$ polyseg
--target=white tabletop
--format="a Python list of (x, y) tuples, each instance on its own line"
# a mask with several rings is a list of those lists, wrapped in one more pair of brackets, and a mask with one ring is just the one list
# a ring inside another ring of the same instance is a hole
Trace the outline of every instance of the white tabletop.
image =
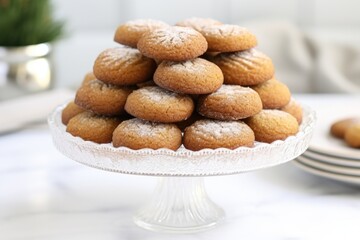
[[(212, 230), (201, 233), (182, 235), (175, 235), (150, 232), (137, 227), (132, 221), (132, 215), (140, 205), (149, 198), (156, 182), (155, 177), (125, 175), (97, 170), (79, 164), (61, 155), (52, 144), (50, 133), (46, 127), (23, 130), (15, 133), (0, 136), (0, 240), (17, 239), (106, 239), (250, 239), (360, 239), (359, 227), (360, 223), (360, 193), (359, 188), (308, 174), (297, 168), (291, 163), (269, 169), (238, 175), (218, 177), (209, 177), (205, 179), (207, 190), (211, 198), (226, 210), (227, 218), (223, 224)], [(316, 106), (317, 102), (344, 98), (344, 96), (319, 95), (297, 96), (303, 103)]]

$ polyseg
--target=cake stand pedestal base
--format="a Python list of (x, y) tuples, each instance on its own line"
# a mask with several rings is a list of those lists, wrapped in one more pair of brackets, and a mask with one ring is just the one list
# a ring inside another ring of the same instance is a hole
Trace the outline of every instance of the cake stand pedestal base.
[(213, 202), (211, 201), (206, 192), (204, 186), (204, 181), (202, 177), (161, 177), (159, 180), (153, 195), (145, 205), (140, 209), (134, 217), (134, 222), (139, 226), (148, 230), (160, 232), (175, 232), (179, 233), (194, 232), (206, 230), (215, 226), (224, 219), (224, 211)]

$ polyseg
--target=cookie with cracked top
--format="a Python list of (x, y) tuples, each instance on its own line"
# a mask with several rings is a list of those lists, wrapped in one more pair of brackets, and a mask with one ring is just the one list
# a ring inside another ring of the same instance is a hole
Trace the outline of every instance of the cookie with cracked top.
[(203, 95), (199, 97), (197, 107), (198, 112), (202, 115), (209, 118), (221, 120), (237, 120), (246, 118), (254, 115), (258, 113), (262, 110), (262, 104), (261, 100), (259, 96), (255, 91), (248, 87), (244, 87), (236, 85), (223, 85), (215, 92), (207, 95)]
[(166, 23), (158, 20), (148, 19), (136, 19), (138, 20), (134, 20), (126, 22), (125, 23), (120, 25), (116, 30), (114, 38), (114, 41), (131, 47), (136, 48), (139, 40), (142, 36), (144, 34), (150, 31), (161, 28), (170, 26)]
[(122, 47), (118, 47), (107, 49), (100, 54), (95, 61), (93, 68), (93, 72), (97, 79), (109, 84), (120, 85), (120, 86), (129, 85), (133, 85), (139, 83), (144, 82), (151, 79), (156, 68), (156, 64), (154, 60), (144, 56), (136, 49), (124, 46), (120, 46)]
[(184, 133), (184, 137), (183, 141), (185, 148), (196, 151), (206, 148), (214, 149), (218, 148), (222, 148), (235, 149), (242, 146), (252, 147), (254, 143), (255, 138), (254, 133), (249, 126), (244, 123), (240, 121), (222, 121), (216, 120), (204, 119), (195, 122), (195, 123), (185, 129)]
[(204, 59), (200, 58), (196, 58), (191, 60), (180, 62), (164, 61), (160, 64), (155, 72), (154, 77), (154, 82), (161, 87), (176, 92), (180, 93), (193, 94), (206, 94), (211, 93), (215, 91), (220, 88), (223, 82), (223, 75), (219, 67), (212, 63)]
[(251, 33), (248, 29), (241, 27), (237, 25), (224, 24), (222, 25), (213, 25), (204, 27), (199, 30), (206, 39), (208, 43), (208, 52), (232, 52), (246, 50), (255, 47), (257, 44), (257, 40), (254, 34)]
[(163, 28), (152, 31), (144, 34), (140, 39), (137, 45), (137, 47), (142, 54), (150, 58), (159, 60), (178, 61), (183, 61), (195, 58), (203, 54), (207, 49), (207, 42), (205, 38), (197, 31), (191, 28), (185, 27), (172, 26), (172, 27)]
[(157, 149), (162, 148), (167, 148), (173, 150), (177, 150), (181, 146), (182, 142), (182, 136), (181, 132), (175, 124), (163, 123), (157, 123), (143, 120), (136, 118), (124, 121), (117, 127), (113, 133), (113, 147), (119, 147), (124, 146), (135, 150), (145, 148)]
[(180, 94), (166, 90), (157, 86), (150, 86), (141, 88), (134, 91), (128, 96), (125, 106), (125, 110), (130, 114), (138, 118), (155, 122), (170, 123), (177, 122), (185, 120), (190, 117), (194, 109), (194, 104), (192, 98), (189, 96)]
[(75, 99), (75, 103), (82, 108), (100, 115), (113, 116), (117, 116), (125, 114), (124, 108), (126, 100), (128, 96), (133, 90), (133, 88), (125, 86), (122, 87), (105, 83), (99, 80), (95, 79), (85, 83), (78, 89), (76, 95)]
[(222, 71), (224, 75), (224, 80), (225, 84), (234, 84), (244, 86), (250, 86), (259, 84), (268, 80), (273, 77), (275, 70), (271, 59), (260, 51), (255, 49), (248, 50), (230, 53), (222, 53), (217, 55), (210, 60), (219, 66)]
[(79, 137), (86, 141), (92, 141), (99, 144), (106, 143), (110, 143), (112, 140), (112, 135), (115, 128), (119, 125), (121, 121), (119, 118), (101, 116), (90, 112), (82, 112), (71, 118), (67, 125), (66, 131), (70, 133), (71, 135)]

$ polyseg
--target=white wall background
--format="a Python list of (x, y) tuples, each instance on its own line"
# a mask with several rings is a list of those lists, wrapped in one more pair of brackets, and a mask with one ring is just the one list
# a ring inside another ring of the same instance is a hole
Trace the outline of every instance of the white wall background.
[(58, 43), (55, 52), (56, 70), (56, 81), (58, 86), (75, 86), (79, 84), (86, 72), (91, 71), (93, 62), (98, 54), (104, 49), (116, 45), (112, 40), (115, 28), (121, 23), (130, 19), (143, 18), (152, 18), (162, 20), (172, 24), (182, 19), (195, 16), (202, 17), (211, 17), (227, 23), (242, 23), (257, 20), (275, 19), (289, 21), (300, 28), (322, 33), (325, 29), (332, 34), (325, 34), (326, 37), (341, 38), (347, 35), (353, 36), (356, 31), (359, 36), (360, 22), (360, 0), (354, 0), (234, 0), (113, 0), (54, 0), (54, 7), (57, 17), (67, 20), (67, 37)]

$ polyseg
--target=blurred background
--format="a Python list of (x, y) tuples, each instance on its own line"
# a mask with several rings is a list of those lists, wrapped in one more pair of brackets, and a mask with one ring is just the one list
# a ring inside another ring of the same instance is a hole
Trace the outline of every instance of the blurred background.
[[(74, 88), (78, 86), (87, 72), (91, 71), (94, 60), (101, 51), (109, 47), (116, 46), (112, 39), (116, 27), (125, 21), (140, 18), (150, 18), (162, 20), (172, 24), (180, 20), (191, 17), (210, 17), (227, 23), (238, 24), (247, 27), (257, 35), (259, 44), (258, 48), (263, 51), (273, 59), (276, 69), (277, 78), (288, 85), (292, 92), (297, 93), (346, 92), (360, 93), (360, 17), (358, 13), (360, 9), (360, 2), (355, 0), (336, 0), (332, 1), (320, 0), (221, 0), (183, 0), (179, 1), (169, 0), (108, 0), (98, 1), (76, 0), (51, 0), (53, 18), (64, 21), (63, 35), (51, 45), (51, 61), (53, 65), (51, 76), (51, 82), (44, 88), (51, 87), (60, 88), (67, 87)], [(6, 80), (0, 76), (0, 101), (17, 95), (6, 88)], [(0, 0), (0, 5), (6, 6), (11, 1), (5, 0)], [(0, 49), (0, 75), (1, 73), (1, 61), (5, 62)]]

